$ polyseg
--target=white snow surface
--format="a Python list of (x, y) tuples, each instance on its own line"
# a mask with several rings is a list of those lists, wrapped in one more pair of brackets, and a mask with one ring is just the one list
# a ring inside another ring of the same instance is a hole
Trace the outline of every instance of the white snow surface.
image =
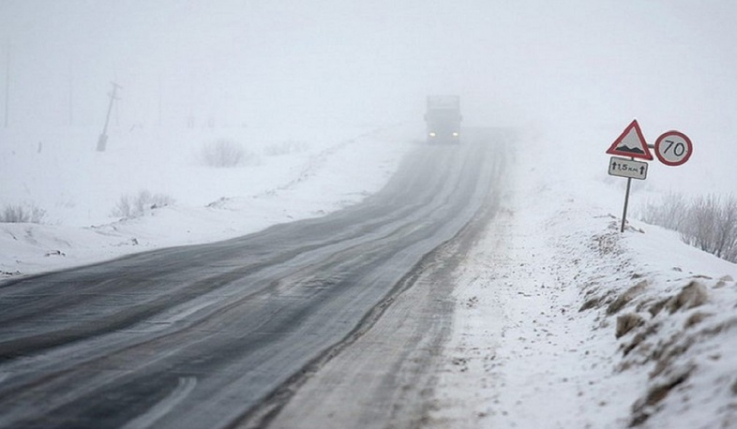
[[(0, 278), (29, 274), (109, 259), (126, 254), (163, 247), (210, 242), (248, 234), (278, 223), (319, 216), (356, 203), (382, 187), (390, 177), (400, 157), (411, 145), (405, 126), (385, 126), (381, 128), (359, 127), (332, 130), (256, 129), (247, 128), (179, 130), (145, 129), (125, 129), (111, 132), (105, 152), (96, 152), (97, 135), (94, 130), (61, 129), (45, 132), (23, 129), (0, 130), (0, 212), (9, 206), (21, 206), (27, 211), (34, 207), (45, 212), (42, 223), (0, 223)], [(137, 199), (141, 192), (166, 196), (171, 203), (157, 208), (145, 207), (141, 215), (124, 217), (114, 215), (123, 198)], [(219, 142), (242, 151), (241, 161), (233, 167), (207, 166), (202, 153)]]
[[(511, 185), (502, 197), (501, 209), (458, 274), (453, 335), (447, 350), (428, 427), (457, 428), (505, 427), (530, 428), (728, 428), (737, 427), (737, 288), (737, 265), (683, 244), (676, 233), (629, 218), (625, 233), (620, 232), (625, 179), (606, 176), (605, 144), (588, 150), (590, 157), (562, 156), (561, 149), (581, 148), (585, 137), (568, 144), (553, 136), (525, 137), (516, 146), (516, 162), (508, 176)], [(632, 191), (631, 205), (664, 191), (652, 186), (645, 191)], [(618, 325), (633, 319), (633, 328), (617, 336)], [(663, 177), (667, 170), (653, 169)]]
[[(500, 209), (459, 271), (456, 292), (457, 310), (427, 427), (614, 428), (629, 426), (683, 428), (737, 427), (737, 266), (683, 244), (675, 233), (636, 221), (633, 215), (625, 233), (618, 232), (626, 179), (607, 177), (605, 150), (622, 129), (592, 129), (565, 145), (571, 130), (523, 133), (515, 146)], [(4, 279), (98, 261), (153, 248), (208, 242), (251, 233), (277, 223), (321, 215), (356, 203), (383, 186), (414, 142), (419, 125), (344, 129), (333, 132), (238, 129), (171, 130), (133, 129), (111, 134), (106, 153), (95, 152), (96, 133), (86, 130), (0, 130), (0, 205), (24, 204), (45, 210), (44, 223), (0, 223), (0, 270)], [(248, 154), (240, 165), (230, 168), (211, 168), (202, 164), (201, 148), (221, 139), (236, 143)], [(111, 215), (123, 195), (135, 195), (142, 190), (167, 195), (171, 202), (163, 207), (147, 208), (140, 217), (121, 218)], [(632, 211), (647, 198), (671, 190), (656, 184), (633, 188)], [(617, 325), (632, 320), (634, 328), (617, 338)], [(663, 177), (674, 172), (652, 165), (650, 175)]]

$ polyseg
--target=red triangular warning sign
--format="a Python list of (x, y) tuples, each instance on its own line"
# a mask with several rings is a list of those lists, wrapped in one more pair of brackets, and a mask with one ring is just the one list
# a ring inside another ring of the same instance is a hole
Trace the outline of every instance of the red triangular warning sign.
[(634, 120), (614, 142), (606, 152), (608, 154), (617, 155), (635, 158), (650, 160), (654, 159), (648, 147), (638, 123), (637, 120)]

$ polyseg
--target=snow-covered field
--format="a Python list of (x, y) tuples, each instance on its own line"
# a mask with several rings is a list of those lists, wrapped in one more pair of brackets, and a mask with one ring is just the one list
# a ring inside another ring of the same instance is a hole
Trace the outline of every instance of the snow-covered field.
[[(21, 206), (26, 213), (36, 209), (45, 212), (41, 223), (0, 223), (0, 278), (28, 274), (108, 259), (129, 253), (164, 247), (208, 242), (247, 234), (277, 223), (322, 215), (360, 201), (367, 195), (380, 189), (391, 175), (401, 154), (411, 147), (409, 133), (401, 126), (378, 128), (345, 128), (329, 132), (313, 130), (205, 129), (190, 130), (128, 129), (112, 132), (105, 152), (95, 151), (97, 136), (94, 130), (70, 130), (66, 128), (44, 132), (26, 129), (0, 130), (0, 216), (7, 206)], [(212, 153), (219, 142), (226, 142), (226, 149), (241, 150), (240, 163), (231, 167), (212, 167), (205, 161), (206, 151)], [(130, 210), (121, 212), (123, 199), (129, 201)], [(137, 201), (145, 202), (141, 210), (136, 209)], [(168, 201), (164, 207), (158, 200)]]
[[(619, 130), (598, 130), (600, 143), (582, 149), (561, 168), (560, 145), (548, 144), (555, 135), (523, 131), (509, 165), (507, 192), (501, 196), (501, 209), (458, 274), (454, 328), (428, 427), (479, 427), (625, 427), (633, 423), (649, 427), (736, 427), (737, 411), (737, 266), (685, 245), (676, 234), (632, 219), (624, 235), (618, 231), (625, 180), (606, 176), (606, 149)], [(277, 223), (324, 214), (355, 203), (383, 186), (404, 154), (415, 145), (416, 130), (411, 126), (391, 127), (341, 130), (331, 135), (302, 132), (298, 137), (279, 130), (130, 130), (111, 138), (106, 153), (94, 152), (95, 134), (57, 130), (41, 134), (30, 130), (1, 131), (0, 205), (21, 204), (46, 211), (42, 223), (0, 223), (0, 269), (3, 279), (97, 261), (156, 247), (206, 242), (246, 234)], [(202, 148), (224, 139), (244, 149), (242, 163), (228, 169), (204, 166)], [(146, 209), (137, 217), (122, 218), (113, 214), (124, 195), (138, 196), (141, 190), (168, 196), (168, 206)], [(672, 183), (674, 171), (652, 166), (653, 185), (635, 187), (632, 206), (672, 189), (658, 183)]]

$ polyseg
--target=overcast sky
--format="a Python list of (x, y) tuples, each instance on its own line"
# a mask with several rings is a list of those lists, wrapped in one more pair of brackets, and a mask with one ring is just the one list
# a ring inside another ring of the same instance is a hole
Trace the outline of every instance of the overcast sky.
[(104, 117), (110, 80), (122, 85), (117, 121), (127, 124), (155, 125), (159, 119), (159, 100), (164, 125), (183, 125), (190, 114), (197, 120), (230, 125), (397, 122), (420, 117), (426, 93), (461, 93), (467, 122), (478, 124), (533, 121), (554, 122), (582, 116), (626, 124), (634, 117), (649, 119), (654, 129), (676, 123), (688, 129), (696, 111), (714, 126), (730, 127), (737, 111), (735, 93), (737, 2), (726, 0), (702, 1), (632, 1), (359, 0), (0, 0), (0, 40), (3, 54), (10, 48), (10, 123), (99, 124)]

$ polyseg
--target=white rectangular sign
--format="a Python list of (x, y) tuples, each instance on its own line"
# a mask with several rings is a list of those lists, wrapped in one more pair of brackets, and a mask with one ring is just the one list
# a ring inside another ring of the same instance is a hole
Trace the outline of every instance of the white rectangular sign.
[(625, 158), (611, 157), (608, 171), (610, 175), (642, 180), (646, 179), (648, 166), (648, 162), (637, 161)]

